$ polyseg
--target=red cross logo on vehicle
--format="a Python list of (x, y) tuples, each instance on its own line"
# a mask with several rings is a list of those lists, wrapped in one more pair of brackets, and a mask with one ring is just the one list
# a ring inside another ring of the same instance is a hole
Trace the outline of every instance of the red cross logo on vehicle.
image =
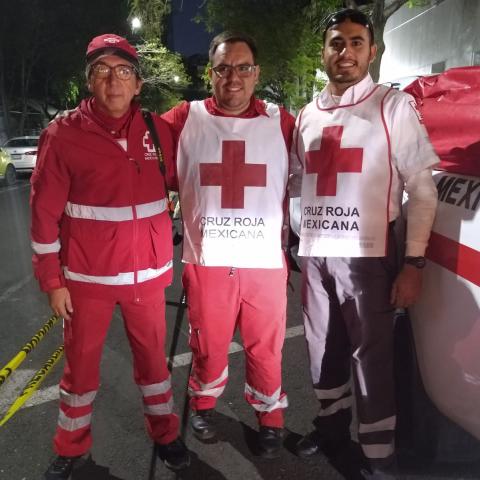
[(337, 173), (359, 173), (362, 171), (363, 153), (363, 148), (341, 148), (341, 141), (343, 130), (343, 126), (330, 126), (323, 129), (321, 142), (319, 150), (313, 150), (305, 152), (306, 174), (317, 174), (316, 192), (317, 196), (335, 196), (337, 192)]
[(221, 186), (221, 208), (231, 208), (240, 209), (244, 208), (245, 187), (266, 187), (266, 164), (247, 164), (245, 161), (245, 141), (222, 141), (222, 163), (200, 163), (200, 186)]

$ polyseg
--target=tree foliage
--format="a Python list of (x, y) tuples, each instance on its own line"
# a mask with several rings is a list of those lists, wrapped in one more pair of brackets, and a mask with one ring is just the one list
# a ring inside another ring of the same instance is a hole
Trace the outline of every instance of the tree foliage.
[(108, 0), (84, 0), (80, 2), (73, 0), (3, 0), (1, 4), (0, 27), (0, 96), (2, 110), (10, 127), (10, 134), (22, 133), (24, 129), (39, 127), (39, 112), (32, 112), (28, 109), (32, 99), (38, 99), (45, 111), (48, 104), (61, 108), (71, 108), (77, 103), (80, 95), (85, 92), (85, 79), (84, 75), (85, 53), (88, 42), (93, 36), (108, 32), (123, 34), (127, 32), (128, 1)]
[(146, 39), (159, 41), (163, 39), (165, 29), (164, 26), (164, 19), (171, 11), (171, 0), (130, 0), (131, 18), (136, 16), (141, 20), (142, 26), (142, 37)]
[[(6, 125), (10, 125), (10, 134), (19, 133), (31, 126), (28, 120), (35, 117), (29, 114), (30, 99), (39, 99), (45, 111), (48, 104), (61, 108), (70, 108), (76, 105), (80, 97), (85, 95), (84, 59), (87, 43), (93, 36), (108, 32), (115, 33), (137, 41), (146, 61), (145, 101), (150, 108), (163, 109), (176, 102), (180, 95), (179, 88), (184, 87), (188, 79), (179, 57), (169, 52), (159, 43), (164, 35), (167, 16), (171, 9), (171, 0), (63, 0), (0, 0), (0, 105)], [(326, 14), (344, 4), (367, 10), (372, 15), (379, 51), (371, 72), (376, 79), (383, 48), (383, 29), (388, 18), (403, 5), (425, 5), (429, 0), (373, 0), (369, 1), (349, 0), (345, 2), (338, 0), (205, 0), (205, 10), (202, 19), (210, 30), (231, 29), (246, 31), (257, 39), (261, 69), (260, 95), (295, 108), (309, 100), (316, 82), (315, 73), (320, 64), (321, 26)], [(132, 37), (127, 20), (136, 14), (142, 19), (142, 30)]]
[[(170, 0), (48, 0), (0, 0), (0, 105), (8, 135), (21, 134), (41, 127), (40, 118), (49, 116), (53, 111), (47, 112), (47, 105), (60, 109), (69, 109), (77, 105), (80, 98), (87, 95), (85, 76), (85, 54), (88, 43), (94, 36), (106, 33), (113, 33), (126, 37), (131, 41), (142, 40), (132, 35), (128, 20), (135, 7), (147, 21), (143, 23), (142, 37), (158, 39), (162, 33), (165, 17), (170, 8)], [(165, 49), (159, 53), (158, 61), (166, 67), (157, 66), (159, 72), (171, 67), (170, 76), (162, 72), (162, 87), (170, 84), (170, 104), (178, 99), (175, 88), (185, 82), (184, 69), (177, 56), (170, 56)], [(155, 97), (154, 88), (160, 88), (158, 82), (154, 85), (149, 74), (146, 90), (147, 102)], [(33, 105), (41, 105), (43, 112), (31, 109)], [(145, 72), (152, 70), (152, 62), (148, 59), (149, 65)], [(160, 104), (155, 99), (155, 108)], [(178, 84), (173, 80), (178, 76)]]
[(141, 21), (142, 27), (138, 33), (139, 39), (137, 46), (141, 58), (142, 68), (142, 73), (145, 82), (142, 91), (142, 104), (152, 110), (162, 112), (177, 104), (182, 98), (182, 90), (189, 85), (190, 79), (186, 72), (181, 56), (168, 50), (162, 43), (165, 29), (165, 19), (171, 11), (171, 0), (130, 0), (131, 12), (131, 18), (136, 15)]
[(164, 111), (174, 106), (182, 99), (181, 90), (189, 85), (189, 79), (187, 75), (180, 55), (171, 52), (161, 44), (159, 40), (149, 40), (140, 45), (138, 49), (141, 60), (144, 83), (142, 91), (142, 103), (149, 108), (158, 111)]

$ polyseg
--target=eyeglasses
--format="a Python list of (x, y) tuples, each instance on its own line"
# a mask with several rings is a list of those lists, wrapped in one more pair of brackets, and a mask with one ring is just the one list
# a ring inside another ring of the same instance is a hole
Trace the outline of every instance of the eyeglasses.
[(112, 71), (114, 72), (117, 79), (125, 81), (130, 79), (133, 75), (137, 73), (137, 70), (132, 66), (121, 64), (112, 67), (103, 63), (97, 63), (91, 67), (91, 71), (94, 76), (101, 79), (109, 77)]
[(215, 67), (212, 67), (212, 69), (217, 76), (221, 78), (227, 77), (234, 71), (238, 76), (243, 78), (248, 77), (255, 71), (256, 65), (247, 64), (243, 64), (232, 66), (234, 65), (228, 65), (222, 64)]

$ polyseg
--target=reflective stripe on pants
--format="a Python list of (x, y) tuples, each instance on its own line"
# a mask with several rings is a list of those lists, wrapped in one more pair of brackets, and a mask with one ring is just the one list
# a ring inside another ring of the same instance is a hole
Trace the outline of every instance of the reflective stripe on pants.
[[(65, 365), (60, 387), (65, 393), (61, 399), (60, 406), (61, 411), (54, 441), (55, 449), (59, 455), (68, 456), (82, 455), (90, 449), (92, 441), (90, 429), (90, 418), (93, 398), (90, 392), (97, 391), (99, 384), (99, 367), (103, 345), (116, 303), (120, 306), (124, 320), (124, 325), (133, 355), (134, 361), (133, 369), (135, 381), (143, 393), (144, 411), (148, 433), (157, 443), (168, 443), (176, 438), (178, 431), (178, 417), (172, 413), (173, 405), (170, 376), (166, 363), (164, 351), (165, 331), (165, 300), (163, 290), (159, 291), (155, 297), (137, 302), (132, 301), (134, 289), (122, 289), (123, 296), (119, 299), (114, 296), (115, 289), (111, 289), (111, 296), (107, 295), (100, 299), (83, 296), (81, 286), (69, 283), (74, 312), (71, 321), (64, 321)], [(121, 388), (121, 384), (114, 385), (109, 388)]]

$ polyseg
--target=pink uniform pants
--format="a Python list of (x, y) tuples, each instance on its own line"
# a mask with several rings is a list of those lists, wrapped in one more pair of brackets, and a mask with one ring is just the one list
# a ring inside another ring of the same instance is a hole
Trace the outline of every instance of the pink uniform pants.
[(286, 320), (286, 294), (287, 268), (275, 269), (261, 269), (199, 266), (192, 264), (186, 264), (183, 276), (183, 282), (187, 297), (190, 328), (190, 344), (193, 354), (193, 365), (189, 385), (192, 410), (198, 410), (214, 408), (218, 397), (222, 394), (228, 379), (228, 354), (229, 346), (237, 326), (241, 334), (246, 357), (246, 373), (245, 398), (255, 410), (260, 425), (276, 427), (283, 427), (283, 410), (287, 405), (287, 398), (281, 387), (281, 359)]

